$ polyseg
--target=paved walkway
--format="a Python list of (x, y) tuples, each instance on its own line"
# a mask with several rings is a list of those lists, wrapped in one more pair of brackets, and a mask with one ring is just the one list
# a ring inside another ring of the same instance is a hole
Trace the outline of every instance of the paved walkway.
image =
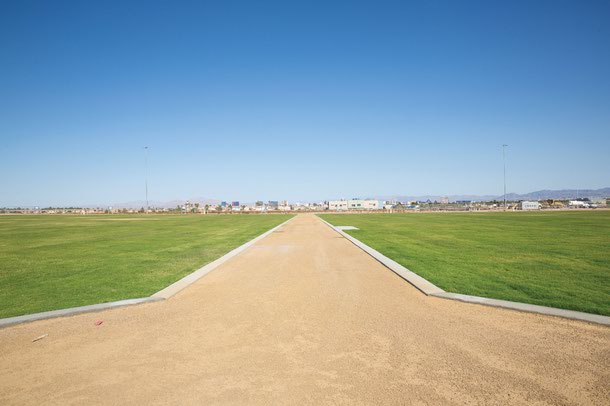
[[(167, 301), (15, 326), (0, 330), (0, 404), (151, 404), (202, 405), (216, 403), (253, 404), (608, 404), (610, 399), (610, 328), (569, 320), (426, 297), (312, 216), (304, 214)], [(48, 333), (45, 339), (32, 343), (33, 338)], [(104, 319), (102, 326), (93, 326), (96, 319)]]

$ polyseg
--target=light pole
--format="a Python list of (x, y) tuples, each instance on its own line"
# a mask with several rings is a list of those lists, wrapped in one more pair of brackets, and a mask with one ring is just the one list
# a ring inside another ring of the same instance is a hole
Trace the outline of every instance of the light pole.
[(145, 155), (145, 185), (146, 205), (146, 212), (148, 215), (149, 209), (148, 193), (147, 174), (147, 169), (148, 151), (148, 147), (146, 146), (144, 147)]
[(503, 157), (503, 180), (504, 185), (503, 189), (504, 195), (504, 210), (506, 211), (507, 206), (506, 203), (506, 162), (505, 149), (508, 145), (503, 143), (502, 147)]

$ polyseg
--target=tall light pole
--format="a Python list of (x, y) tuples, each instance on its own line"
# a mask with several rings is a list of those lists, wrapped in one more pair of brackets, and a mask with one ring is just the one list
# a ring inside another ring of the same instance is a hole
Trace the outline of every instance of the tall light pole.
[(147, 175), (147, 171), (148, 151), (148, 147), (146, 146), (144, 147), (145, 157), (145, 185), (146, 205), (146, 213), (150, 212), (149, 211), (148, 189)]
[(505, 150), (508, 145), (503, 143), (502, 147), (503, 157), (503, 180), (504, 185), (503, 189), (504, 195), (504, 210), (506, 211), (507, 206), (506, 203), (506, 161)]

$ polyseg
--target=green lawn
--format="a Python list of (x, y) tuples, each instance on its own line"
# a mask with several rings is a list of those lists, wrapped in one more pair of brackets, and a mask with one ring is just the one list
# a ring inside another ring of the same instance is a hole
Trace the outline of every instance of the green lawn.
[(288, 215), (153, 215), (31, 216), (0, 216), (0, 318), (82, 305), (148, 296), (204, 265), (288, 219)]
[(447, 291), (569, 309), (605, 315), (610, 315), (610, 211), (490, 213), (418, 213), (406, 214), (320, 215), (333, 225), (351, 225), (359, 228), (348, 233)]

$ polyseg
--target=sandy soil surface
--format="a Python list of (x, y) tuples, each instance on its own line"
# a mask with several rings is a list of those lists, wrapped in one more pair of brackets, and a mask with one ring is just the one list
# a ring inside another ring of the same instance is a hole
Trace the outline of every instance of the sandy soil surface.
[[(0, 404), (79, 404), (369, 404), (610, 404), (610, 328), (569, 320), (426, 297), (313, 216), (304, 214), (167, 301), (15, 326), (0, 330)], [(49, 335), (36, 343), (31, 341), (44, 333)]]

